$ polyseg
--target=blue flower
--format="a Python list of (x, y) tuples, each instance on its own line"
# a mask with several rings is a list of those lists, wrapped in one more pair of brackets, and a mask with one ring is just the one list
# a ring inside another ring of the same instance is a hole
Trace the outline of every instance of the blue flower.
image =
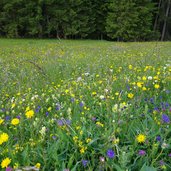
[(161, 141), (161, 136), (157, 136), (156, 139), (156, 141)]
[(107, 150), (107, 156), (110, 158), (114, 158), (115, 156), (115, 154), (113, 150), (112, 149), (108, 149), (110, 150)]
[(168, 115), (164, 114), (162, 114), (162, 121), (165, 123), (170, 123), (170, 119)]
[(82, 160), (82, 163), (84, 167), (86, 167), (88, 162), (88, 160)]

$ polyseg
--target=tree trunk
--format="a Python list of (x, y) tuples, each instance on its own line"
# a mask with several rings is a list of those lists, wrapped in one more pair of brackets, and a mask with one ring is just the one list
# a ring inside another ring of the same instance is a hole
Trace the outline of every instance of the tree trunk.
[(170, 8), (171, 2), (170, 4), (170, 0), (168, 0), (168, 3), (166, 11), (165, 20), (164, 21), (162, 33), (161, 40), (162, 42), (164, 40), (166, 29), (167, 20)]
[(158, 22), (159, 14), (162, 2), (162, 0), (159, 0), (158, 7), (158, 11), (156, 15), (154, 25), (153, 30), (156, 31)]

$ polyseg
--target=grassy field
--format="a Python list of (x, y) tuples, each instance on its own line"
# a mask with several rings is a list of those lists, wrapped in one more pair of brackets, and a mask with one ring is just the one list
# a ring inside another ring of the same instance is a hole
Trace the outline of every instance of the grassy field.
[(0, 39), (0, 141), (0, 170), (8, 171), (27, 168), (31, 170), (52, 171), (142, 171), (171, 170), (171, 57), (171, 42), (126, 43), (118, 43), (114, 42), (82, 40), (78, 41), (62, 40), (22, 40)]

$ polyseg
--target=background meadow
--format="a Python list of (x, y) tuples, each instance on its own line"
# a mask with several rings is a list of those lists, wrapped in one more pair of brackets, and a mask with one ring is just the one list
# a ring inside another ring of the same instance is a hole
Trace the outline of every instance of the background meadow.
[(97, 171), (115, 170), (120, 171), (171, 170), (171, 129), (170, 125), (171, 111), (171, 42), (121, 43), (103, 41), (75, 40), (37, 40), (27, 39), (23, 40), (5, 39), (0, 39), (0, 134), (0, 156), (1, 170), (12, 171), (10, 170), (27, 169), (47, 171), (80, 171), (84, 170)]

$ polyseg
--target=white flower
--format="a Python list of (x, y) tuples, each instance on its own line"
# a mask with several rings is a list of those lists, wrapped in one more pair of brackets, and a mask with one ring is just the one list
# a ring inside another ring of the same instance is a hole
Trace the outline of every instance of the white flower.
[(41, 130), (38, 132), (43, 136), (44, 136), (46, 132), (46, 127), (44, 125)]
[(99, 99), (100, 98), (102, 100), (105, 98), (104, 95), (100, 95)]
[(77, 79), (77, 83), (78, 82), (82, 80), (82, 77), (78, 77)]
[(148, 80), (152, 80), (153, 79), (152, 76), (148, 76)]

